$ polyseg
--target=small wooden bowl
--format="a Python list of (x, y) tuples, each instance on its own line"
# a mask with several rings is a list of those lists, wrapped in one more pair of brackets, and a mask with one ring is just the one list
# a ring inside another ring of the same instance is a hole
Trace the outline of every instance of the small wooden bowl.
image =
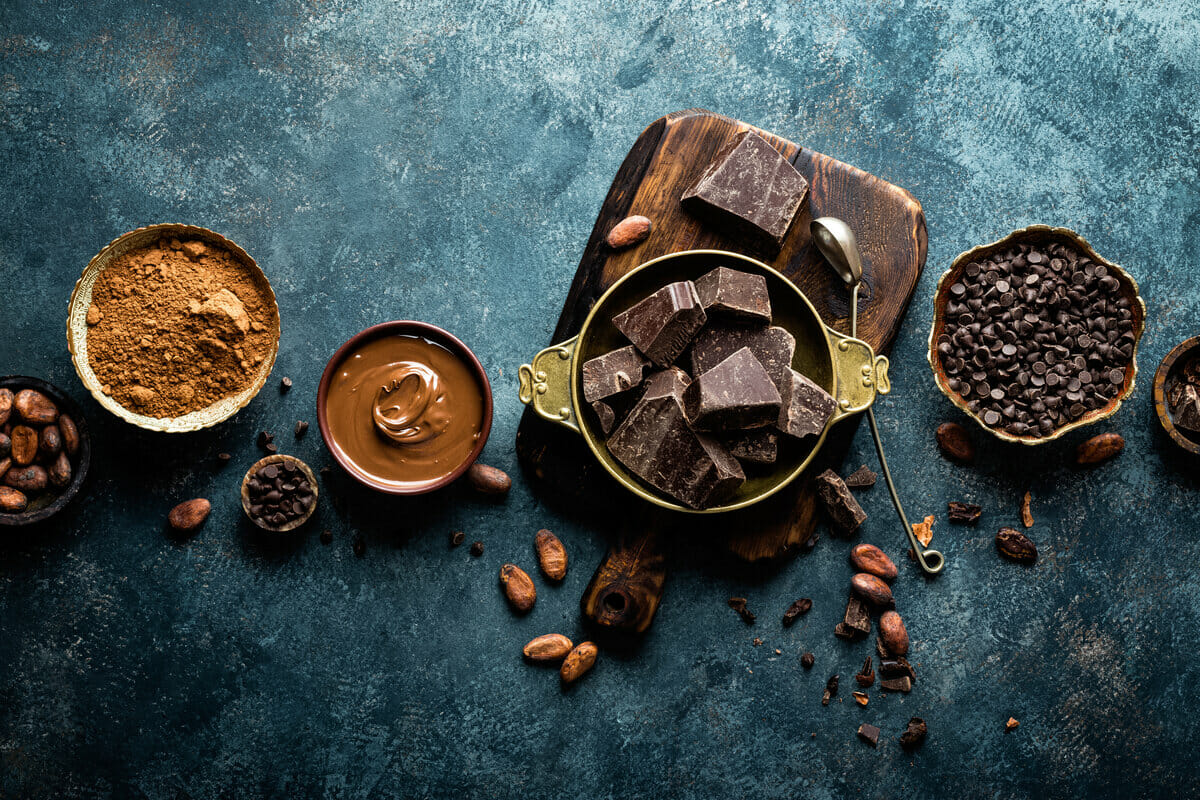
[(79, 492), (86, 478), (90, 464), (91, 449), (89, 428), (80, 408), (73, 399), (56, 386), (37, 378), (22, 376), (7, 376), (0, 379), (0, 388), (9, 388), (15, 391), (27, 388), (37, 390), (51, 399), (62, 413), (66, 413), (76, 425), (80, 439), (79, 452), (72, 465), (73, 475), (71, 483), (58, 494), (41, 493), (25, 511), (16, 514), (0, 513), (0, 527), (17, 527), (37, 523), (51, 518), (64, 508)]
[[(241, 497), (244, 513), (253, 523), (264, 530), (274, 533), (288, 532), (300, 527), (311, 518), (318, 504), (319, 498), (319, 487), (313, 471), (301, 460), (289, 455), (281, 454), (273, 454), (260, 459), (251, 466), (244, 477), (241, 486)], [(271, 525), (254, 517), (250, 510), (249, 482), (254, 474), (260, 469), (271, 464), (283, 464), (291, 463), (297, 466), (311, 485), (314, 500), (304, 515), (280, 526)]]
[[(1074, 430), (1111, 417), (1133, 391), (1137, 370), (1137, 351), (1144, 328), (1146, 310), (1136, 281), (1120, 266), (1100, 256), (1082, 236), (1070, 229), (1037, 224), (1019, 229), (994, 242), (973, 248), (960, 254), (940, 279), (934, 297), (934, 313), (928, 344), (927, 359), (932, 369), (937, 387), (950, 401), (990, 434), (1004, 441), (1033, 446), (1056, 440)], [(1130, 300), (1134, 339), (1132, 356), (1125, 374), (1125, 380), (1118, 395), (1103, 406), (1089, 411), (1073, 422), (1056, 429), (1046, 436), (1019, 436), (987, 426), (981, 417), (972, 412), (964, 399), (950, 388), (937, 343), (945, 327), (945, 312), (948, 304), (950, 286), (960, 279), (967, 264), (987, 258), (1016, 244), (1058, 242), (1073, 246), (1096, 263), (1104, 265), (1120, 284), (1121, 292)]]
[(1200, 335), (1183, 341), (1169, 352), (1163, 359), (1155, 373), (1152, 384), (1153, 400), (1157, 418), (1167, 435), (1177, 446), (1194, 455), (1200, 455), (1200, 433), (1189, 435), (1175, 426), (1166, 395), (1166, 383), (1177, 365), (1181, 366), (1189, 357), (1200, 356)]

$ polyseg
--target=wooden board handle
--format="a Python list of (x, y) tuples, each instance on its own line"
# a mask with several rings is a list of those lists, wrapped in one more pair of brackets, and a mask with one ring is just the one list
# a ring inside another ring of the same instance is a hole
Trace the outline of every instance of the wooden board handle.
[(660, 602), (665, 583), (667, 563), (664, 534), (660, 526), (650, 524), (638, 531), (622, 535), (600, 563), (581, 599), (581, 610), (585, 619), (600, 631), (620, 635), (636, 635), (644, 633), (652, 622)]

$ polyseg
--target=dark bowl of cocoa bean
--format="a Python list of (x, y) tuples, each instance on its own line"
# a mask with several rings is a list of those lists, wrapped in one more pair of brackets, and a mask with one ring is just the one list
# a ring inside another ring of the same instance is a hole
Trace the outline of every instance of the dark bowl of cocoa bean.
[(973, 248), (959, 255), (941, 278), (936, 291), (928, 355), (938, 389), (982, 427), (1004, 441), (1035, 446), (1112, 416), (1135, 388), (1137, 346), (1144, 329), (1145, 307), (1135, 281), (1125, 270), (1097, 254), (1083, 237), (1067, 229), (1032, 224), (992, 243)]
[(1169, 352), (1160, 363), (1153, 380), (1153, 400), (1157, 417), (1168, 437), (1177, 445), (1189, 453), (1200, 456), (1200, 335), (1183, 341)]
[(24, 376), (0, 377), (0, 526), (24, 526), (44, 521), (61, 511), (78, 493), (86, 478), (90, 461), (90, 438), (87, 424), (77, 404), (59, 388), (40, 379)]

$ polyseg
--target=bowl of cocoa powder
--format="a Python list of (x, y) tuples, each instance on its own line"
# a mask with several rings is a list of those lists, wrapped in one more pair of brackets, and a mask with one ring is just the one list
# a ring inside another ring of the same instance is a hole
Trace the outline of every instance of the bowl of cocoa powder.
[(275, 361), (280, 333), (279, 314), (274, 292), (259, 266), (242, 248), (221, 235), (205, 228), (179, 224), (158, 224), (131, 231), (115, 239), (90, 260), (68, 302), (67, 341), (78, 375), (98, 402), (121, 419), (147, 429), (166, 432), (192, 431), (220, 423), (248, 404), (266, 382)]

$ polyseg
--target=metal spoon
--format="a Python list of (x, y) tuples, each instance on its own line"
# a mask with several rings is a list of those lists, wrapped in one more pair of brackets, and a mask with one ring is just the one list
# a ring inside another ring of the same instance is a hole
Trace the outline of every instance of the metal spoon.
[[(813, 238), (818, 248), (838, 275), (850, 289), (850, 336), (857, 338), (857, 314), (858, 294), (862, 279), (862, 264), (854, 233), (844, 221), (833, 217), (822, 217), (812, 221), (810, 227)], [(888, 466), (873, 409), (868, 407), (867, 414), (870, 428), (886, 484), (894, 506), (920, 566), (926, 574), (935, 575), (941, 572), (945, 565), (945, 559), (939, 551), (924, 548), (915, 535), (906, 517)]]

